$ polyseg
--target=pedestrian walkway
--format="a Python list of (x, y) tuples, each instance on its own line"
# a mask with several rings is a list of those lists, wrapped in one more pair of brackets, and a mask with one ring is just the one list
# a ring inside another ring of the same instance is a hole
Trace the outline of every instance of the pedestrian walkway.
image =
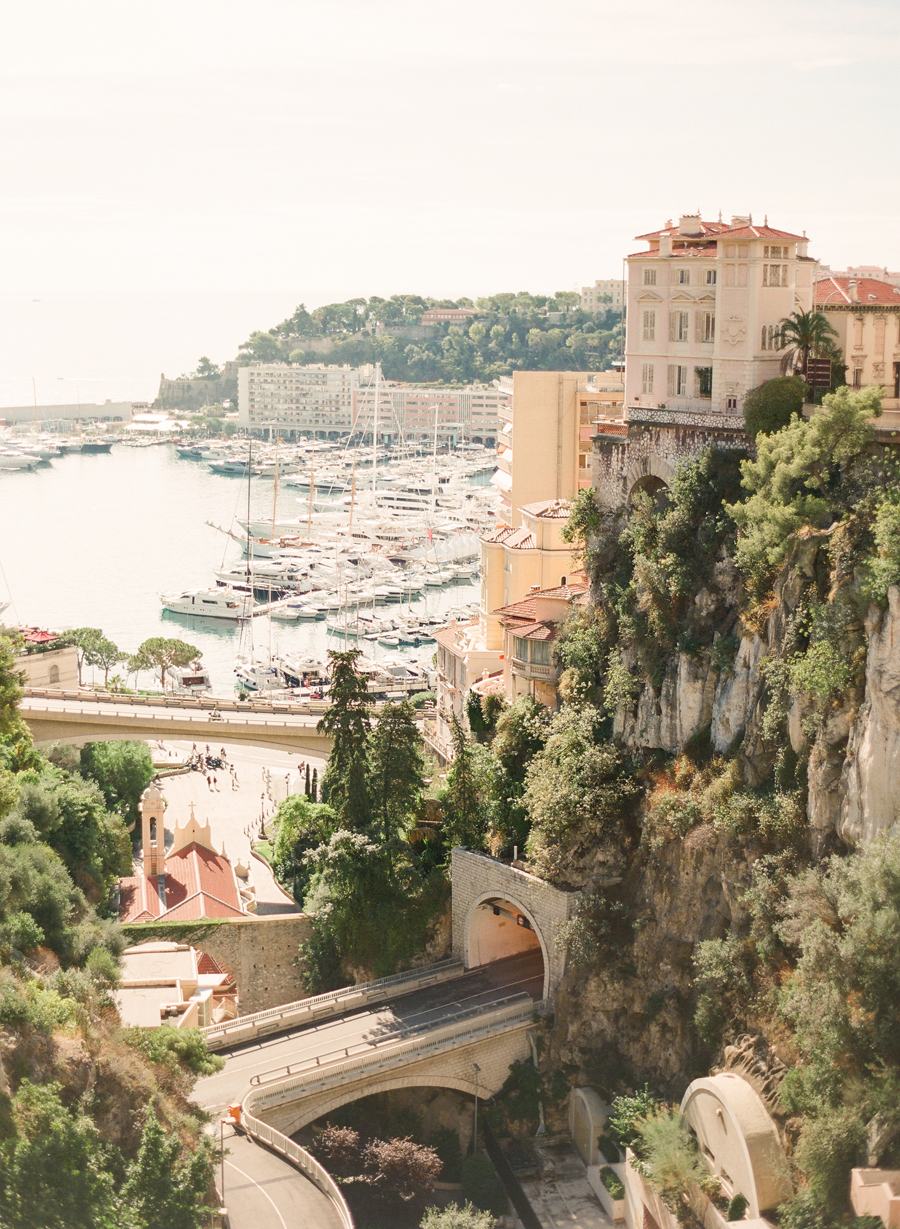
[(223, 1205), (228, 1209), (230, 1229), (342, 1229), (340, 1217), (330, 1199), (293, 1166), (276, 1154), (227, 1127), (225, 1136), (224, 1195)]

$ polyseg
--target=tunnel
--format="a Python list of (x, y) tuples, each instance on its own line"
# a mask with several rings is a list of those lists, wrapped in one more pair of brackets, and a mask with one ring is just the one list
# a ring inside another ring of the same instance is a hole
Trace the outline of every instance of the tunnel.
[(547, 992), (547, 967), (543, 944), (532, 917), (517, 903), (500, 896), (492, 896), (479, 901), (471, 911), (467, 931), (467, 967), (496, 966), (491, 972), (502, 973), (505, 978), (538, 997), (545, 997)]

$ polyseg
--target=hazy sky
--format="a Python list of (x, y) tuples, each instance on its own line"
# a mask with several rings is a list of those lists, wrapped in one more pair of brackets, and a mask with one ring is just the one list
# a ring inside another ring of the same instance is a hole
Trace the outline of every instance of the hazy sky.
[(225, 360), (254, 327), (269, 327), (302, 300), (309, 306), (355, 294), (475, 295), (503, 289), (556, 290), (617, 274), (636, 234), (686, 210), (741, 212), (811, 236), (811, 252), (829, 264), (877, 263), (900, 269), (898, 117), (900, 113), (900, 4), (895, 0), (716, 0), (300, 0), (4, 1), (0, 13), (0, 404), (30, 401), (33, 373), (43, 402), (81, 398), (154, 395), (157, 375), (189, 369), (201, 353)]

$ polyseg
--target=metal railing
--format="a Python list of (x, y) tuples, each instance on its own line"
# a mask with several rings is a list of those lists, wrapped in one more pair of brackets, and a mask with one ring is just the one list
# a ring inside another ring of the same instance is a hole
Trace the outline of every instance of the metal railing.
[(486, 1004), (482, 1004), (475, 1007), (462, 1007), (455, 1011), (448, 1012), (438, 1020), (426, 1025), (400, 1027), (379, 1037), (363, 1039), (310, 1058), (303, 1059), (262, 1072), (251, 1077), (250, 1085), (259, 1087), (299, 1072), (333, 1067), (356, 1055), (351, 1055), (351, 1049), (364, 1054), (402, 1042), (411, 1037), (421, 1037), (452, 1025), (461, 1019), (470, 1020), (512, 1005), (524, 1004), (523, 991)]
[(249, 1031), (255, 1035), (276, 1030), (290, 1017), (312, 1016), (317, 1018), (347, 1010), (350, 1005), (391, 997), (399, 990), (406, 991), (412, 988), (420, 988), (461, 975), (465, 971), (461, 961), (451, 958), (427, 966), (371, 980), (235, 1018), (229, 1021), (206, 1026), (201, 1031), (211, 1049), (234, 1040), (233, 1034)]
[(325, 1071), (316, 1066), (271, 1085), (258, 1085), (250, 1089), (244, 1100), (244, 1112), (252, 1112), (255, 1107), (273, 1106), (288, 1099), (297, 1099), (294, 1095), (304, 1091), (307, 1095), (336, 1082), (355, 1082), (364, 1074), (374, 1069), (385, 1070), (415, 1062), (501, 1032), (525, 1027), (534, 1021), (534, 1005), (529, 996), (523, 994), (509, 1006), (485, 1005), (484, 1014), (491, 1013), (495, 1017), (473, 1026), (437, 1026), (442, 1036), (429, 1039), (429, 1034), (400, 1043), (388, 1052), (351, 1057), (343, 1062), (338, 1061)]
[[(330, 705), (327, 700), (294, 700), (253, 698), (242, 702), (232, 698), (177, 696), (161, 694), (128, 694), (83, 689), (77, 690), (40, 687), (25, 687), (24, 698), (39, 698), (143, 707), (187, 709), (192, 711), (253, 712), (304, 716), (324, 713)], [(383, 707), (383, 702), (373, 702), (370, 707), (376, 713)]]
[(344, 1229), (355, 1229), (355, 1223), (345, 1199), (337, 1184), (331, 1176), (315, 1158), (298, 1144), (245, 1109), (240, 1123), (248, 1135), (265, 1144), (281, 1155), (294, 1166), (332, 1201)]

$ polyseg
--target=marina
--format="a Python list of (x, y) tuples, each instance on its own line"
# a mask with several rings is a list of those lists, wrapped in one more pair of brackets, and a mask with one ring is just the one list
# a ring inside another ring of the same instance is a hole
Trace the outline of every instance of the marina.
[[(430, 690), (434, 629), (454, 618), (469, 618), (477, 602), (478, 527), (490, 524), (493, 498), (491, 453), (392, 458), (381, 449), (373, 467), (371, 446), (356, 452), (321, 444), (312, 452), (314, 496), (282, 481), (281, 464), (310, 462), (299, 450), (253, 443), (252, 473), (215, 472), (207, 457), (213, 451), (232, 461), (247, 441), (235, 445), (173, 444), (134, 449), (114, 440), (107, 451), (67, 450), (0, 472), (0, 522), (4, 527), (0, 556), (0, 603), (11, 602), (5, 619), (62, 630), (80, 626), (99, 627), (126, 653), (150, 636), (180, 637), (200, 649), (204, 674), (216, 695), (234, 695), (236, 684), (252, 691), (288, 686), (316, 690), (328, 649), (360, 648), (373, 692)], [(382, 492), (414, 485), (420, 487), (416, 508), (382, 510), (375, 501)], [(334, 476), (348, 477), (351, 495), (321, 496), (314, 472), (327, 458)], [(85, 548), (78, 562), (64, 544), (75, 532)], [(33, 437), (15, 437), (0, 442), (17, 455)], [(34, 568), (34, 542), (41, 543), (42, 568)], [(439, 480), (428, 483), (432, 465)]]

